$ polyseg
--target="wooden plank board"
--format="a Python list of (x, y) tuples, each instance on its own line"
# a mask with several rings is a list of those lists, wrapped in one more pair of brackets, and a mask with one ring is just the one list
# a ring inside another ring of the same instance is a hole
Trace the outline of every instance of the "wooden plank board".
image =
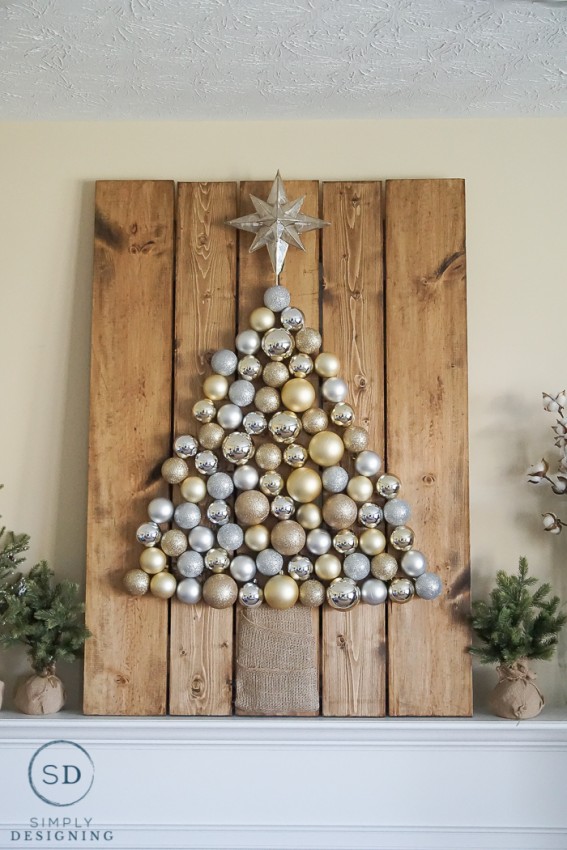
[(416, 547), (426, 553), (432, 570), (442, 575), (445, 593), (433, 603), (417, 599), (405, 605), (393, 605), (389, 611), (388, 632), (389, 656), (389, 713), (395, 716), (466, 716), (472, 713), (471, 663), (467, 649), (471, 639), (468, 622), (470, 570), (469, 547), (466, 304), (465, 259), (465, 203), (463, 180), (405, 180), (386, 183), (386, 308), (387, 342), (388, 468), (402, 479), (403, 493), (413, 506)]
[(160, 476), (160, 461), (168, 455), (171, 433), (171, 370), (173, 281), (174, 184), (170, 181), (105, 181), (97, 183), (93, 296), (86, 594), (86, 623), (93, 633), (85, 648), (84, 709), (86, 714), (159, 715), (166, 710), (168, 605), (153, 597), (131, 598), (121, 589), (124, 571), (137, 566), (140, 550), (135, 538), (136, 527), (147, 518), (147, 502), (169, 491)]
[[(337, 354), (341, 362), (341, 373), (349, 385), (349, 401), (355, 410), (356, 422), (369, 430), (369, 446), (383, 456), (384, 450), (384, 339), (381, 186), (378, 182), (337, 183), (323, 184), (323, 217), (333, 225), (323, 232), (323, 349)], [(385, 606), (360, 605), (351, 611), (341, 612), (326, 606), (322, 614), (323, 669), (322, 704), (323, 714), (329, 716), (381, 716), (385, 714), (386, 694)], [(350, 459), (343, 463), (352, 470)]]
[[(174, 434), (191, 433), (197, 435), (197, 424), (192, 416), (192, 405), (202, 397), (202, 381), (210, 371), (210, 355), (220, 348), (233, 349), (236, 317), (236, 231), (223, 223), (237, 214), (236, 183), (182, 183), (178, 190), (178, 214), (175, 325), (174, 410)], [(173, 599), (171, 609), (171, 667), (169, 709), (173, 715), (230, 715), (232, 711), (233, 609), (218, 610), (205, 605), (186, 606)]]

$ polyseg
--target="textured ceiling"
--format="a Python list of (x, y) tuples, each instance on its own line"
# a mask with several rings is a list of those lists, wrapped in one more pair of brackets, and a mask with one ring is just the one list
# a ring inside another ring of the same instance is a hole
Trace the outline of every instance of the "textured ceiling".
[(432, 117), (567, 114), (567, 2), (531, 0), (88, 0), (0, 0), (0, 119), (222, 119)]

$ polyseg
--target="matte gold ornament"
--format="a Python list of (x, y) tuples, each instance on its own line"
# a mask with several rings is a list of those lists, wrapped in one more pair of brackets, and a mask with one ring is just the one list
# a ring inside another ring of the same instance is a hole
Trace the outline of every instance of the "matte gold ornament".
[(280, 395), (276, 388), (270, 387), (262, 387), (257, 392), (255, 396), (255, 404), (257, 409), (266, 414), (274, 413), (279, 409), (280, 403)]
[(262, 340), (262, 348), (265, 354), (271, 359), (275, 361), (281, 361), (290, 357), (294, 349), (294, 341), (292, 336), (288, 331), (283, 328), (274, 328), (266, 333)]
[(171, 557), (177, 557), (187, 550), (188, 543), (187, 538), (182, 530), (172, 529), (164, 533), (161, 542), (161, 548), (165, 554)]
[(321, 352), (315, 360), (315, 370), (317, 374), (324, 378), (329, 378), (336, 377), (340, 370), (340, 362), (337, 356), (328, 352)]
[(216, 374), (211, 374), (203, 381), (203, 392), (206, 397), (214, 402), (225, 398), (228, 392), (228, 382), (226, 377)]
[(187, 463), (182, 459), (178, 457), (172, 457), (164, 461), (161, 468), (161, 472), (164, 479), (171, 484), (179, 484), (189, 475), (189, 469)]
[(366, 555), (375, 556), (381, 554), (386, 549), (386, 537), (379, 529), (376, 528), (372, 529), (367, 529), (360, 534), (360, 548)]
[(166, 555), (162, 550), (155, 547), (144, 549), (140, 556), (139, 562), (140, 564), (140, 568), (148, 574), (153, 575), (158, 573), (165, 569), (167, 562)]
[(308, 453), (306, 448), (299, 444), (293, 443), (285, 447), (283, 455), (284, 462), (289, 466), (293, 468), (299, 468), (305, 465), (305, 464), (308, 459)]
[(221, 444), (225, 435), (224, 429), (216, 423), (212, 422), (201, 426), (198, 436), (200, 445), (206, 449), (217, 449)]
[(292, 520), (284, 520), (276, 524), (271, 533), (271, 544), (274, 549), (282, 555), (289, 556), (299, 553), (305, 544), (306, 536), (304, 529), (296, 522)]
[(399, 526), (394, 528), (390, 536), (390, 542), (394, 548), (400, 551), (407, 552), (412, 548), (414, 541), (414, 532), (409, 526)]
[(239, 361), (238, 368), (238, 372), (241, 378), (248, 381), (252, 381), (258, 378), (262, 370), (262, 365), (258, 359), (253, 355), (247, 355)]
[(248, 526), (260, 524), (265, 520), (269, 513), (270, 504), (266, 496), (258, 490), (247, 490), (239, 494), (235, 501), (235, 512), (237, 517), (241, 523)]
[(268, 548), (270, 541), (270, 533), (265, 525), (259, 524), (257, 525), (251, 526), (246, 530), (244, 539), (247, 547), (255, 552), (259, 552)]
[(342, 529), (347, 528), (355, 522), (357, 517), (357, 507), (355, 502), (347, 495), (339, 493), (331, 496), (326, 499), (323, 506), (323, 519), (328, 526), (334, 529)]
[(335, 424), (341, 427), (347, 427), (353, 424), (355, 417), (353, 408), (349, 404), (342, 402), (335, 405), (331, 411), (331, 421)]
[(404, 578), (398, 578), (393, 580), (389, 586), (388, 593), (390, 600), (397, 603), (405, 603), (411, 600), (415, 592), (414, 584), (411, 580)]
[(297, 520), (302, 526), (304, 528), (308, 530), (319, 528), (322, 522), (322, 516), (320, 507), (313, 503), (307, 503), (300, 506), (297, 512)]
[(264, 590), (264, 601), (272, 608), (280, 610), (285, 610), (293, 607), (297, 601), (299, 596), (299, 589), (297, 584), (290, 576), (279, 574), (269, 579), (266, 584)]
[(192, 412), (195, 419), (201, 423), (206, 423), (210, 422), (215, 418), (216, 412), (215, 406), (211, 400), (207, 398), (198, 401), (193, 405)]
[(376, 490), (379, 495), (387, 499), (392, 499), (398, 495), (401, 485), (400, 480), (395, 476), (391, 474), (382, 474), (378, 479), (376, 483)]
[(207, 579), (203, 586), (203, 599), (205, 603), (214, 608), (221, 609), (231, 607), (235, 602), (238, 597), (238, 587), (234, 579), (228, 574), (223, 573), (213, 575)]
[(230, 564), (230, 558), (228, 552), (223, 548), (217, 547), (209, 550), (204, 557), (204, 565), (214, 573), (221, 573), (227, 570)]
[(299, 353), (292, 356), (290, 360), (289, 367), (290, 374), (296, 377), (306, 377), (313, 371), (314, 365), (312, 359), (307, 354)]
[(292, 471), (287, 480), (286, 485), (288, 494), (297, 502), (304, 503), (309, 503), (317, 499), (321, 492), (322, 488), (321, 478), (317, 472), (309, 467), (302, 467)]
[(295, 555), (290, 560), (288, 564), (288, 573), (294, 580), (303, 582), (309, 578), (313, 572), (313, 565), (309, 558), (302, 555)]
[(282, 477), (279, 473), (272, 471), (268, 471), (261, 476), (259, 483), (260, 488), (263, 493), (268, 496), (276, 496), (280, 494), (284, 487), (284, 481)]
[(358, 545), (358, 539), (355, 533), (349, 529), (342, 529), (336, 533), (333, 539), (333, 546), (338, 553), (346, 555), (354, 553)]
[(303, 329), (299, 330), (295, 338), (295, 340), (298, 351), (310, 355), (317, 353), (321, 347), (322, 341), (320, 333), (315, 329), (308, 327), (304, 327)]
[(253, 457), (255, 449), (250, 435), (245, 432), (234, 431), (226, 436), (222, 443), (222, 452), (226, 460), (237, 465), (241, 465), (245, 464)]
[(302, 424), (305, 431), (310, 435), (325, 431), (328, 425), (328, 417), (326, 412), (320, 408), (312, 408), (304, 413), (302, 419)]
[(324, 581), (332, 581), (340, 576), (342, 568), (341, 562), (337, 556), (330, 553), (326, 553), (317, 558), (314, 565), (315, 572), (318, 577)]
[(180, 491), (182, 496), (186, 501), (194, 503), (199, 503), (205, 498), (207, 491), (206, 482), (202, 479), (195, 476), (189, 476), (180, 484)]
[(320, 466), (327, 467), (337, 465), (341, 460), (344, 453), (344, 446), (343, 441), (339, 435), (331, 431), (323, 431), (314, 435), (311, 439), (308, 449), (311, 459)]
[(153, 576), (150, 582), (150, 591), (153, 596), (164, 599), (170, 599), (176, 592), (177, 582), (174, 576), (170, 573), (166, 571), (163, 571)]
[(297, 413), (307, 411), (313, 404), (315, 400), (315, 390), (312, 384), (304, 378), (298, 377), (290, 380), (283, 385), (281, 392), (282, 403), (290, 410)]
[(277, 388), (281, 387), (290, 378), (290, 374), (284, 363), (280, 362), (271, 361), (264, 366), (262, 377), (265, 384), (270, 387)]
[(301, 421), (295, 413), (288, 411), (281, 411), (272, 416), (269, 423), (269, 430), (274, 439), (278, 442), (283, 443), (290, 443), (297, 438), (301, 430)]
[(308, 579), (299, 587), (299, 598), (302, 605), (311, 608), (319, 607), (325, 602), (325, 587), (318, 581), (314, 579)]
[(347, 486), (347, 494), (355, 501), (361, 503), (366, 502), (371, 499), (374, 491), (374, 484), (369, 478), (360, 475), (352, 477)]
[(257, 464), (262, 469), (268, 471), (273, 471), (277, 469), (282, 462), (282, 453), (280, 448), (276, 445), (272, 443), (265, 443), (257, 447), (255, 459)]
[(250, 324), (253, 329), (259, 333), (263, 333), (274, 327), (276, 320), (274, 312), (266, 307), (258, 307), (251, 312), (250, 319)]
[(147, 593), (150, 585), (150, 577), (147, 571), (135, 568), (126, 572), (123, 578), (123, 585), (125, 590), (132, 596), (141, 596)]
[(359, 603), (361, 596), (361, 591), (357, 584), (349, 578), (339, 578), (333, 582), (327, 590), (327, 601), (330, 606), (339, 610), (348, 610), (353, 608)]
[(367, 448), (369, 439), (368, 432), (366, 429), (360, 426), (351, 425), (345, 429), (343, 436), (344, 445), (347, 450), (352, 453), (357, 453), (363, 451)]
[(389, 581), (393, 579), (398, 571), (398, 562), (393, 556), (384, 552), (372, 558), (371, 563), (371, 572), (374, 577), (383, 581)]

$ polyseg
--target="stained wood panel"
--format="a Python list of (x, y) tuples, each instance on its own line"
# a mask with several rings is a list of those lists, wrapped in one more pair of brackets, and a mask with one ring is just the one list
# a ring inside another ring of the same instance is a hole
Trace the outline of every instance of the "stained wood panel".
[[(356, 422), (368, 429), (371, 448), (384, 456), (384, 339), (381, 186), (378, 182), (324, 183), (323, 190), (323, 217), (333, 225), (323, 233), (323, 349), (337, 354), (341, 362), (341, 373), (349, 384), (349, 401), (355, 409)], [(360, 605), (351, 611), (341, 612), (325, 606), (322, 613), (323, 674), (322, 689), (322, 709), (325, 716), (381, 716), (385, 714), (386, 692), (385, 606)], [(345, 458), (345, 465), (352, 470), (351, 460)]]
[(467, 377), (464, 183), (460, 180), (405, 180), (386, 183), (386, 300), (388, 333), (386, 351), (388, 421), (387, 440), (389, 469), (401, 477), (404, 493), (413, 506), (417, 548), (427, 554), (432, 570), (441, 574), (445, 587), (443, 595), (432, 603), (417, 599), (406, 605), (393, 605), (389, 613), (388, 632), (389, 662), (389, 713), (393, 715), (468, 715), (472, 713), (471, 663), (467, 650), (470, 638), (466, 617), (469, 609), (469, 515), (468, 486)]
[(160, 462), (169, 452), (171, 421), (171, 371), (173, 282), (174, 184), (168, 181), (105, 181), (97, 183), (93, 295), (86, 593), (86, 621), (94, 636), (85, 645), (84, 710), (86, 714), (159, 715), (166, 710), (168, 605), (156, 598), (131, 598), (121, 589), (124, 571), (137, 566), (140, 548), (135, 539), (136, 528), (147, 514), (147, 503), (156, 496), (168, 494), (160, 475)]
[[(233, 348), (236, 317), (236, 233), (223, 222), (235, 217), (237, 209), (236, 183), (182, 183), (178, 189), (176, 294), (175, 313), (174, 416), (174, 434), (197, 433), (191, 411), (194, 403), (202, 397), (202, 381), (210, 371), (210, 355), (220, 348)], [(176, 715), (229, 715), (232, 708), (233, 609), (218, 610), (205, 605), (187, 606), (173, 600), (171, 604), (171, 647), (170, 713)]]

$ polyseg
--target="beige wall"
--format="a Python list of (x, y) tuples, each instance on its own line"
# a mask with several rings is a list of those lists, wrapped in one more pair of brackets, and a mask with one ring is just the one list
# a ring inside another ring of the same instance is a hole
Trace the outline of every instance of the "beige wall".
[[(472, 543), (474, 592), (485, 593), (497, 568), (514, 569), (519, 553), (528, 555), (534, 573), (550, 578), (561, 595), (567, 600), (567, 535), (554, 539), (541, 533), (537, 515), (544, 509), (560, 509), (560, 499), (526, 486), (523, 470), (549, 450), (551, 417), (540, 409), (540, 391), (562, 389), (567, 383), (565, 336), (567, 309), (567, 119), (510, 120), (275, 123), (72, 123), (0, 124), (0, 287), (1, 297), (0, 366), (2, 402), (0, 425), (0, 512), (8, 526), (32, 534), (31, 559), (48, 558), (60, 574), (82, 580), (84, 566), (88, 397), (89, 321), (93, 196), (93, 181), (98, 178), (168, 178), (177, 180), (271, 178), (279, 166), (284, 178), (359, 179), (406, 177), (463, 177), (467, 179)], [(540, 667), (541, 681), (550, 701), (564, 703), (566, 695), (567, 636), (558, 659)], [(8, 680), (25, 666), (18, 652), (0, 657), (0, 673)], [(77, 669), (69, 677), (77, 698)], [(562, 512), (567, 521), (567, 497)]]

